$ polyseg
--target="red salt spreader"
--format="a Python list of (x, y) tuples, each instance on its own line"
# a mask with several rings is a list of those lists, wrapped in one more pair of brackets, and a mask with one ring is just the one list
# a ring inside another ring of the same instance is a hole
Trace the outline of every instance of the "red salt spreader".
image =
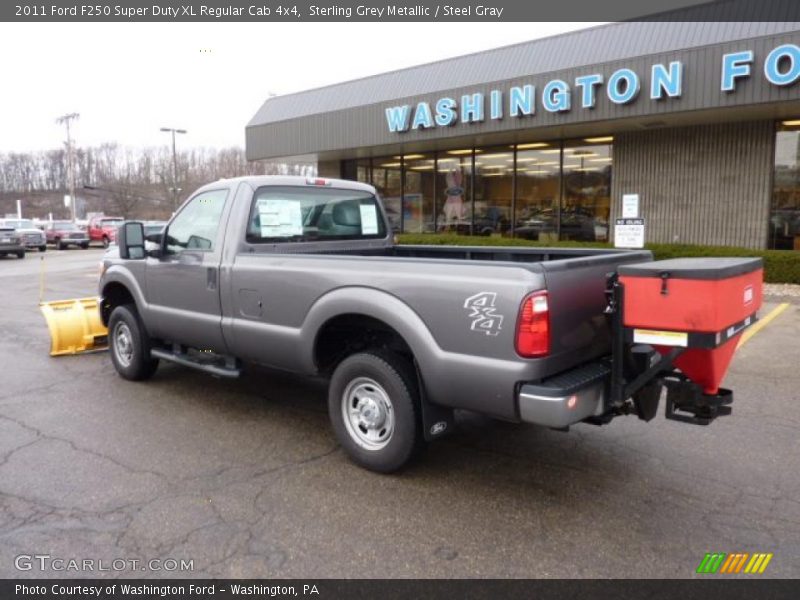
[(615, 414), (635, 412), (643, 419), (650, 420), (655, 415), (662, 392), (666, 387), (666, 418), (705, 425), (716, 417), (731, 414), (732, 391), (720, 387), (743, 331), (757, 321), (756, 314), (762, 303), (763, 264), (761, 258), (683, 258), (622, 265), (609, 277), (607, 314), (612, 318), (612, 349), (608, 420)]

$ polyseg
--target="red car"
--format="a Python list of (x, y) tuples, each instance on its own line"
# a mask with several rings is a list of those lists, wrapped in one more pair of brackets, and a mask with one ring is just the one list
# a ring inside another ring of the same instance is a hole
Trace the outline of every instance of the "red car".
[(124, 217), (106, 216), (96, 216), (91, 219), (88, 224), (88, 233), (90, 241), (101, 241), (104, 247), (108, 247), (111, 242), (115, 241), (116, 235), (117, 227), (123, 223)]
[(53, 243), (60, 251), (71, 245), (75, 245), (85, 249), (89, 247), (89, 238), (87, 234), (74, 223), (69, 221), (55, 221), (47, 224), (45, 228), (45, 234), (47, 243)]

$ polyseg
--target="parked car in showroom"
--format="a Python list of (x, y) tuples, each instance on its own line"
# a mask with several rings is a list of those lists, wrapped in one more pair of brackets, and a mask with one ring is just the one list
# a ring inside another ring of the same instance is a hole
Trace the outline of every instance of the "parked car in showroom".
[(75, 223), (68, 221), (55, 221), (47, 224), (45, 228), (45, 234), (47, 242), (55, 245), (57, 249), (62, 250), (71, 245), (79, 246), (83, 249), (88, 249), (90, 240), (88, 234), (84, 231)]
[(14, 254), (20, 259), (25, 258), (25, 247), (21, 239), (20, 234), (16, 232), (14, 228), (9, 226), (0, 226), (0, 256), (5, 256), (8, 254)]
[(11, 227), (20, 235), (22, 242), (26, 249), (31, 249), (35, 248), (42, 252), (46, 251), (46, 240), (44, 232), (36, 227), (34, 223), (31, 219), (0, 219), (0, 227)]
[(87, 228), (90, 242), (97, 241), (102, 242), (103, 247), (107, 248), (111, 242), (115, 241), (117, 228), (124, 221), (123, 217), (99, 215), (90, 219)]

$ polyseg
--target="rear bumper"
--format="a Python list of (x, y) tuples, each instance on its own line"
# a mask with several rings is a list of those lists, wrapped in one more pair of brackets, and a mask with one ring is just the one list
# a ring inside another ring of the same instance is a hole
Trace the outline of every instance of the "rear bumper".
[(592, 416), (598, 416), (604, 413), (610, 372), (606, 366), (599, 363), (592, 363), (538, 383), (524, 383), (518, 388), (517, 401), (520, 419), (525, 422), (556, 428), (563, 428), (581, 421)]

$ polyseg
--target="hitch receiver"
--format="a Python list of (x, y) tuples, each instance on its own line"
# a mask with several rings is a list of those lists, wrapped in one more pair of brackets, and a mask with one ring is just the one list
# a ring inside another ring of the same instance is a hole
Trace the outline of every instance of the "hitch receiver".
[(704, 394), (700, 386), (686, 379), (678, 379), (668, 378), (664, 381), (667, 391), (665, 418), (672, 420), (699, 425), (709, 425), (716, 417), (729, 415), (732, 413), (733, 391), (719, 387), (718, 393), (714, 395)]

